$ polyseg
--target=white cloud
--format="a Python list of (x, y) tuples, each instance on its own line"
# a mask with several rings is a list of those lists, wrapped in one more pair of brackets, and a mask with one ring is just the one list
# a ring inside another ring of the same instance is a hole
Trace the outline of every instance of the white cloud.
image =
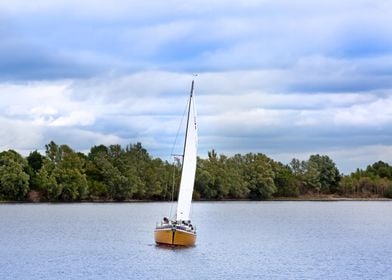
[[(0, 115), (2, 127), (2, 140), (0, 147), (12, 145), (17, 149), (38, 148), (53, 139), (83, 151), (95, 144), (125, 143), (140, 141), (159, 156), (164, 155), (174, 137), (188, 95), (192, 71), (200, 72), (196, 85), (196, 92), (198, 104), (201, 154), (212, 148), (228, 153), (256, 151), (280, 155), (308, 155), (313, 152), (330, 153), (343, 164), (351, 164), (344, 157), (350, 158), (361, 152), (356, 147), (379, 147), (375, 149), (364, 148), (367, 154), (373, 153), (374, 157), (360, 157), (355, 163), (383, 157), (382, 151), (389, 155), (387, 144), (391, 141), (392, 101), (392, 32), (390, 28), (392, 15), (392, 4), (388, 1), (371, 2), (363, 0), (317, 2), (303, 1), (222, 1), (149, 1), (141, 2), (121, 0), (109, 4), (105, 1), (47, 0), (27, 1), (0, 1), (0, 60), (5, 61), (0, 67)], [(339, 154), (339, 150), (351, 152), (350, 156)]]
[(94, 124), (95, 120), (95, 116), (92, 113), (84, 111), (73, 111), (67, 116), (63, 116), (58, 118), (54, 120), (49, 123), (50, 126), (86, 126)]
[[(299, 153), (306, 155), (316, 150), (333, 151), (337, 146), (345, 150), (350, 144), (350, 131), (353, 130), (362, 144), (371, 145), (372, 140), (365, 136), (369, 133), (380, 133), (387, 134), (388, 126), (391, 122), (391, 96), (384, 91), (328, 93), (286, 92), (275, 89), (273, 84), (289, 75), (287, 70), (281, 71), (247, 71), (203, 73), (196, 79), (196, 98), (199, 115), (200, 140), (201, 154), (206, 154), (206, 150), (214, 148), (228, 154), (253, 151), (277, 154), (291, 150), (293, 157)], [(94, 144), (112, 144), (117, 143), (124, 144), (140, 141), (157, 156), (164, 156), (174, 140), (189, 92), (192, 75), (158, 71), (148, 71), (120, 76), (104, 76), (84, 80), (0, 85), (0, 97), (3, 110), (3, 119), (9, 124), (18, 123), (5, 139), (20, 149), (33, 146), (38, 149), (53, 139), (72, 146), (76, 149), (86, 151)], [(21, 136), (25, 127), (29, 126), (29, 130), (34, 136), (27, 139)], [(12, 136), (19, 140), (11, 141)], [(322, 149), (315, 149), (318, 144)]]
[(383, 127), (383, 126), (392, 124), (392, 95), (385, 98), (381, 98), (367, 104), (355, 104), (349, 108), (341, 109), (337, 110), (335, 116), (335, 122), (341, 125), (348, 126), (353, 125)]
[(36, 149), (39, 149), (43, 140), (43, 128), (27, 122), (7, 119), (0, 116), (0, 151), (4, 150), (13, 149), (21, 151), (22, 150), (28, 150), (32, 151)]
[(30, 111), (30, 112), (32, 115), (43, 116), (47, 116), (45, 115), (51, 116), (56, 115), (58, 112), (59, 111), (51, 106), (36, 106), (38, 107), (33, 107)]

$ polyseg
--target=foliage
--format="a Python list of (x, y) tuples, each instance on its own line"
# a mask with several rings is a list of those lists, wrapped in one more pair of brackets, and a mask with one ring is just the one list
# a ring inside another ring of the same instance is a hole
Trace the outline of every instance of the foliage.
[(46, 156), (40, 169), (37, 174), (37, 180), (41, 190), (45, 198), (50, 201), (72, 201), (79, 200), (85, 197), (88, 187), (85, 172), (85, 159), (66, 145), (59, 146), (52, 141), (46, 147)]
[(341, 179), (340, 173), (335, 164), (329, 157), (325, 155), (321, 156), (318, 154), (314, 155), (311, 155), (307, 161), (301, 161), (301, 162), (297, 159), (293, 159), (290, 164), (291, 172), (296, 176), (298, 180), (302, 182), (302, 192), (308, 192), (329, 194), (330, 193), (336, 193), (338, 189), (340, 179)]
[(30, 177), (30, 189), (34, 190), (38, 190), (40, 187), (37, 176), (38, 171), (41, 169), (44, 159), (44, 157), (36, 150), (32, 152), (31, 152), (27, 158), (26, 157), (28, 164), (28, 173)]
[(390, 198), (392, 199), (392, 185), (390, 185), (385, 191), (385, 197)]
[(366, 168), (366, 172), (370, 177), (374, 177), (379, 176), (377, 177), (383, 178), (392, 179), (392, 166), (388, 166), (390, 165), (381, 161), (379, 161), (371, 165), (370, 165)]
[[(41, 155), (38, 151), (33, 151), (25, 158), (11, 150), (0, 153), (0, 199), (13, 200), (25, 200), (30, 189), (39, 194), (41, 201), (108, 200), (112, 201), (135, 200), (166, 200), (177, 199), (180, 178), (181, 164), (177, 163), (171, 164), (158, 158), (152, 158), (141, 143), (131, 144), (124, 148), (119, 145), (100, 145), (92, 147), (87, 155), (76, 152), (66, 145), (58, 145), (52, 141), (45, 146), (45, 155)], [(310, 194), (333, 194), (352, 197), (392, 197), (392, 167), (387, 163), (380, 161), (368, 166), (365, 170), (358, 169), (349, 175), (341, 175), (334, 162), (326, 155), (311, 155), (308, 160), (293, 159), (288, 166), (275, 161), (260, 153), (237, 154), (229, 157), (211, 150), (206, 159), (198, 158), (194, 194), (194, 199), (216, 200), (231, 199), (245, 199), (262, 200), (277, 197), (294, 197)]]
[(31, 152), (27, 158), (26, 157), (29, 166), (31, 167), (32, 171), (36, 173), (37, 172), (41, 169), (43, 163), (43, 159), (44, 157), (36, 150), (32, 152)]
[(392, 168), (389, 164), (379, 161), (369, 166), (364, 170), (358, 169), (354, 172), (349, 175), (343, 177), (339, 185), (339, 193), (342, 195), (352, 195), (364, 197), (385, 197), (392, 198)]
[(274, 195), (274, 196), (281, 197), (298, 197), (300, 192), (300, 183), (298, 179), (294, 177), (293, 173), (289, 166), (286, 166), (281, 163), (277, 162), (272, 162), (272, 167), (275, 174), (274, 181), (277, 191)]
[(28, 167), (27, 160), (23, 158), (20, 154), (12, 150), (8, 150), (0, 153), (0, 197), (7, 200), (15, 200), (17, 201), (24, 200), (29, 190), (29, 181), (30, 177), (27, 172)]
[(267, 199), (271, 198), (273, 194), (277, 191), (274, 181), (274, 173), (271, 164), (271, 160), (263, 154), (255, 154), (249, 153), (245, 155), (245, 179), (248, 183), (248, 187), (250, 191), (249, 196), (252, 199), (260, 200), (261, 199)]
[(195, 188), (202, 198), (207, 199), (214, 199), (218, 200), (230, 198), (231, 199), (244, 199), (248, 198), (258, 200), (271, 198), (276, 191), (276, 187), (274, 181), (274, 172), (271, 165), (271, 160), (262, 154), (254, 154), (250, 153), (244, 156), (238, 154), (233, 157), (229, 158), (224, 155), (219, 155), (213, 150), (208, 153), (208, 159), (199, 159), (196, 177)]

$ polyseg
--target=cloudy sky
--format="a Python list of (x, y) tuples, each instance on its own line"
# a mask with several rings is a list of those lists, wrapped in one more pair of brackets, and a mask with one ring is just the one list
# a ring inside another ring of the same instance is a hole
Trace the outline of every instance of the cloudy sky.
[(193, 73), (200, 74), (196, 79), (197, 106), (199, 117), (199, 154), (204, 158), (210, 149), (226, 154), (260, 152), (287, 164), (293, 157), (306, 160), (311, 153), (327, 154), (334, 160), (341, 171), (347, 173), (382, 159), (392, 164), (392, 3), (387, 0), (306, 1), (278, 0), (241, 1), (227, 0), (147, 0), (143, 1), (129, 0), (104, 1), (100, 0), (0, 0), (0, 150), (14, 149), (25, 155), (34, 149), (43, 150), (46, 143), (52, 140), (59, 144), (67, 144), (76, 150), (86, 152), (95, 144), (125, 144), (141, 142), (154, 157), (168, 158), (182, 117)]

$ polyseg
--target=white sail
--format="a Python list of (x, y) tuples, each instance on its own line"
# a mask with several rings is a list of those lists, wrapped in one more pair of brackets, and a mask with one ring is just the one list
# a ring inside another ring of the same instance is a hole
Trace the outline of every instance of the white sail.
[(186, 133), (185, 146), (184, 150), (182, 170), (181, 177), (180, 188), (178, 200), (176, 220), (189, 220), (189, 218), (192, 196), (194, 185), (196, 169), (197, 157), (197, 132), (196, 115), (196, 111), (194, 102), (193, 91), (194, 82), (192, 81), (191, 93), (190, 100)]

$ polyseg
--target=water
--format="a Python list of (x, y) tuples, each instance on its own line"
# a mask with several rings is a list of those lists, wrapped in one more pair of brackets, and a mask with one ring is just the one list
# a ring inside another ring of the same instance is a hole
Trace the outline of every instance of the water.
[(197, 246), (184, 249), (175, 249), (155, 246), (153, 239), (153, 227), (171, 207), (166, 203), (81, 204), (0, 204), (0, 279), (232, 279), (391, 279), (392, 263), (392, 202), (200, 202), (193, 205), (193, 221), (198, 230)]

